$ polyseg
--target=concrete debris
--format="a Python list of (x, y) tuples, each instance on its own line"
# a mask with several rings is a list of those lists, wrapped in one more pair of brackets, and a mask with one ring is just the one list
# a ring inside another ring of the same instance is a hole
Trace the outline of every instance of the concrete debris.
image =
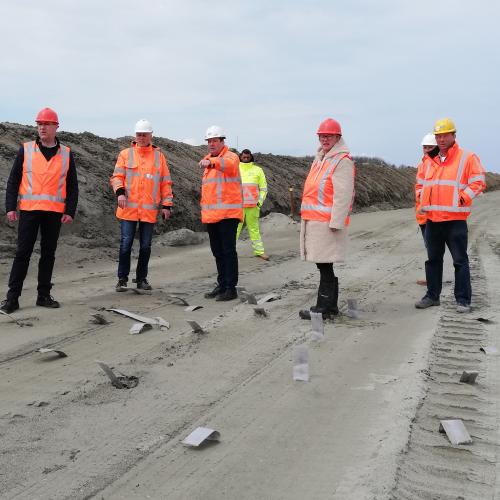
[(281, 297), (275, 293), (269, 293), (258, 300), (257, 303), (258, 304), (260, 305), (264, 303), (280, 299)]
[(187, 320), (187, 323), (191, 326), (192, 330), (194, 333), (203, 334), (207, 333), (196, 321), (192, 320)]
[(189, 306), (189, 303), (183, 298), (176, 295), (168, 295), (169, 298), (179, 301), (181, 305)]
[(92, 319), (89, 320), (91, 323), (101, 325), (106, 325), (110, 323), (110, 322), (103, 314), (99, 313), (94, 313), (96, 314), (91, 314)]
[(302, 381), (309, 382), (309, 354), (308, 350), (306, 346), (301, 345), (294, 348), (293, 355), (293, 381)]
[(218, 442), (220, 438), (220, 433), (212, 429), (204, 427), (198, 427), (187, 436), (182, 442), (184, 444), (191, 447), (198, 447), (202, 444), (208, 441), (213, 441)]
[(134, 323), (130, 329), (129, 333), (133, 335), (136, 334), (140, 334), (153, 328), (152, 324), (148, 323)]
[(258, 305), (257, 300), (254, 294), (244, 291), (243, 290), (240, 294), (240, 298), (241, 302), (246, 302), (249, 304), (254, 305)]
[(439, 433), (445, 433), (453, 445), (468, 444), (472, 444), (472, 439), (467, 430), (462, 420), (458, 419), (451, 420), (440, 420)]
[(67, 354), (64, 352), (63, 351), (50, 348), (40, 348), (36, 351), (40, 353), (56, 353), (59, 357), (63, 358), (67, 357)]
[(119, 389), (129, 389), (138, 386), (138, 378), (134, 376), (126, 376), (124, 375), (120, 376), (116, 376), (112, 369), (105, 363), (97, 360), (95, 361), (109, 378), (113, 386)]
[(204, 307), (200, 305), (192, 305), (185, 308), (184, 311), (188, 312), (192, 312), (202, 308)]
[(256, 316), (267, 317), (268, 317), (268, 313), (266, 312), (264, 308), (257, 307), (253, 309)]
[(349, 298), (348, 300), (347, 298), (347, 309), (346, 316), (353, 319), (359, 319), (360, 314), (359, 312), (357, 299), (353, 298)]
[(126, 310), (109, 308), (111, 309), (105, 309), (108, 311), (114, 312), (118, 314), (123, 315), (130, 318), (135, 320), (141, 323), (146, 323), (150, 324), (154, 327), (160, 329), (166, 328), (170, 328), (170, 324), (162, 318), (160, 317), (151, 318), (132, 313)]
[(479, 318), (474, 318), (478, 321), (486, 324), (490, 324), (495, 323), (492, 319), (488, 318), (478, 317)]
[(478, 371), (463, 371), (462, 376), (461, 374), (460, 382), (464, 383), (473, 384), (474, 384), (478, 375)]

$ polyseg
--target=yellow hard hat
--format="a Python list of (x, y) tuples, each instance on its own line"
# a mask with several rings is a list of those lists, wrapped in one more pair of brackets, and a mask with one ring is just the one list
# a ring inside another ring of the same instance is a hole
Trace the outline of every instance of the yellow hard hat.
[(442, 134), (456, 132), (456, 128), (454, 123), (451, 119), (447, 118), (445, 118), (436, 121), (434, 127), (434, 134)]

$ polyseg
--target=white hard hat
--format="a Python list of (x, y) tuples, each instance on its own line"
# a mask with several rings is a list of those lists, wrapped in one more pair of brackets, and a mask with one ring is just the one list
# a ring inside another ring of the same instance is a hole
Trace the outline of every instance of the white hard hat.
[(220, 138), (225, 139), (226, 135), (221, 127), (216, 125), (213, 125), (208, 128), (206, 132), (205, 139), (206, 140), (213, 138)]
[(135, 125), (135, 133), (152, 133), (153, 131), (151, 123), (148, 120), (144, 119), (140, 119)]
[(437, 146), (437, 143), (434, 134), (430, 133), (427, 133), (423, 138), (421, 144), (423, 146)]

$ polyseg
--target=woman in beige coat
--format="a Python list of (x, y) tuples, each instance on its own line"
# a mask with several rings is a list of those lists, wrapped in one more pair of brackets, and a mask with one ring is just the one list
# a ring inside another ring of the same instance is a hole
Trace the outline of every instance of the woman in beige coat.
[(346, 144), (343, 139), (340, 124), (329, 117), (321, 123), (317, 132), (320, 144), (304, 186), (301, 210), (300, 250), (302, 260), (315, 263), (320, 272), (320, 280), (316, 305), (307, 310), (300, 310), (300, 318), (310, 319), (310, 311), (322, 313), (324, 318), (338, 314), (338, 279), (334, 274), (333, 264), (344, 261), (348, 236), (349, 217), (354, 197), (354, 189), (355, 167)]

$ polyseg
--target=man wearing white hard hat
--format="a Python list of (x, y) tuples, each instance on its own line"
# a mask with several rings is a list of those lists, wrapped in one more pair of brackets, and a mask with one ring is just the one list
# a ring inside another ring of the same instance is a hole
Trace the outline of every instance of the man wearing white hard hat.
[[(421, 231), (425, 243), (425, 230), (427, 218), (426, 214), (420, 212), (420, 199), (424, 178), (424, 164), (425, 154), (432, 158), (439, 154), (439, 149), (434, 134), (428, 133), (422, 139), (421, 144), (423, 151), (423, 157), (417, 167), (415, 193), (415, 199), (416, 219)], [(421, 280), (417, 280), (417, 284), (424, 286), (427, 284), (426, 280)]]
[(136, 269), (136, 285), (138, 289), (151, 290), (152, 288), (147, 279), (153, 231), (154, 226), (160, 211), (164, 220), (169, 219), (173, 203), (172, 188), (172, 182), (166, 159), (160, 148), (152, 144), (152, 125), (148, 120), (142, 119), (135, 124), (135, 138), (130, 147), (121, 151), (118, 157), (113, 174), (110, 179), (111, 185), (117, 197), (117, 205), (116, 216), (120, 221), (121, 234), (118, 269), (118, 281), (116, 287), (116, 292), (126, 291), (130, 269), (131, 251), (137, 227), (139, 232), (140, 247), (138, 261)]
[(205, 294), (205, 298), (214, 298), (218, 301), (228, 301), (237, 298), (236, 286), (238, 281), (238, 259), (236, 249), (236, 237), (238, 224), (243, 221), (243, 200), (238, 155), (230, 151), (225, 144), (225, 134), (221, 127), (215, 125), (208, 128), (205, 136), (208, 146), (208, 154), (198, 163), (203, 170), (201, 201), (201, 215), (202, 223), (206, 224), (209, 236), (211, 249), (216, 261), (217, 271), (217, 285), (213, 290)]

